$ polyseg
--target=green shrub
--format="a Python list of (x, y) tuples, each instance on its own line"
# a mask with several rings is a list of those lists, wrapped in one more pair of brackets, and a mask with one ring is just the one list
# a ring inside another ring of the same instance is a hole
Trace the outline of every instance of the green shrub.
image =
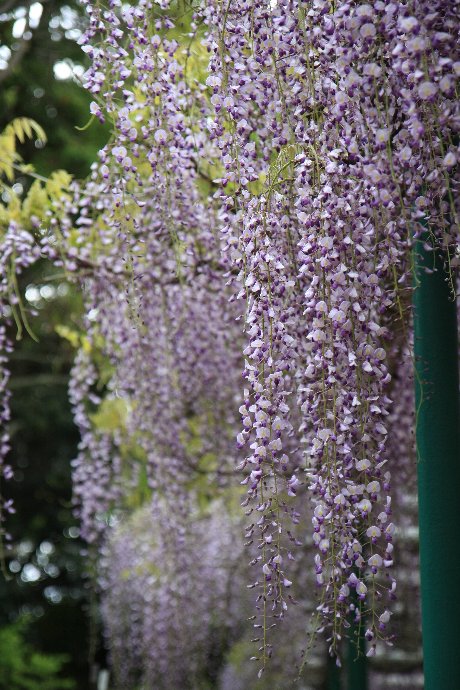
[(64, 678), (59, 675), (63, 666), (68, 660), (67, 655), (59, 654), (46, 654), (35, 651), (25, 638), (28, 623), (24, 619), (0, 629), (0, 690), (71, 690), (76, 687), (74, 681), (69, 678)]

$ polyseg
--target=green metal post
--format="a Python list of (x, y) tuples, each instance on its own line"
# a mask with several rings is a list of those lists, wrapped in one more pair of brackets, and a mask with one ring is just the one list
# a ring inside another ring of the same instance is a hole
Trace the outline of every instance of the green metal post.
[[(420, 539), (422, 624), (424, 658), (425, 690), (460, 690), (460, 438), (460, 418), (457, 323), (456, 304), (452, 297), (445, 265), (445, 257), (441, 251), (426, 251), (423, 245), (427, 240), (428, 235), (415, 242), (414, 338), (416, 405), (416, 428)], [(425, 267), (436, 270), (427, 274)]]
[(347, 675), (347, 690), (367, 690), (368, 686), (368, 660), (366, 656), (366, 643), (364, 635), (365, 629), (365, 623), (362, 619), (360, 625), (352, 621), (349, 632), (350, 638), (348, 642), (348, 651), (346, 667)]
[(335, 657), (331, 657), (328, 653), (327, 659), (326, 676), (326, 684), (327, 690), (342, 690), (341, 681), (341, 669), (337, 666)]

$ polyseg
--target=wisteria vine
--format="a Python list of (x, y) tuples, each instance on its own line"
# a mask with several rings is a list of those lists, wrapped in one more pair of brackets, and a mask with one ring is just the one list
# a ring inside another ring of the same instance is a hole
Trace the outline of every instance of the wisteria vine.
[[(243, 501), (256, 600), (255, 630), (261, 672), (272, 653), (272, 631), (300, 593), (291, 563), (313, 534), (312, 560), (319, 592), (319, 629), (325, 629), (330, 653), (337, 656), (352, 619), (365, 626), (369, 656), (375, 654), (378, 640), (391, 640), (390, 617), (396, 582), (387, 572), (394, 565), (391, 474), (400, 475), (397, 430), (391, 380), (409, 343), (413, 239), (427, 230), (446, 251), (454, 294), (458, 259), (459, 27), (458, 5), (443, 0), (394, 2), (212, 0), (194, 5), (143, 0), (134, 5), (112, 0), (105, 4), (84, 0), (89, 24), (81, 44), (92, 63), (85, 76), (93, 117), (112, 124), (112, 135), (87, 179), (66, 202), (67, 217), (40, 237), (44, 252), (84, 284), (87, 316), (85, 341), (75, 365), (70, 393), (83, 441), (74, 468), (75, 488), (86, 539), (103, 545), (110, 514), (127, 506), (134, 488), (145, 479), (152, 510), (169, 513), (167, 531), (178, 562), (184, 558), (184, 527), (191, 498), (203, 490), (197, 476), (219, 493), (239, 484), (248, 489)], [(39, 251), (14, 227), (2, 240), (2, 259), (10, 261), (9, 243), (17, 243), (18, 268)], [(95, 409), (112, 404), (122, 411), (117, 431), (95, 428)], [(2, 421), (7, 421), (7, 374), (1, 374)], [(10, 281), (1, 292), (11, 296)]]

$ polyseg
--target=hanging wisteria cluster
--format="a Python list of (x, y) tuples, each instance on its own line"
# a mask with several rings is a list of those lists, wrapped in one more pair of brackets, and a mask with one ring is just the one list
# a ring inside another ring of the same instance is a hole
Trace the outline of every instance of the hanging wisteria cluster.
[[(8, 356), (13, 349), (13, 341), (10, 327), (12, 322), (16, 323), (18, 336), (20, 336), (24, 325), (28, 328), (28, 323), (18, 286), (18, 276), (30, 266), (36, 262), (40, 255), (40, 251), (31, 234), (19, 227), (12, 220), (0, 238), (0, 540), (3, 545), (3, 540), (9, 536), (5, 530), (6, 515), (14, 510), (11, 501), (4, 496), (3, 483), (13, 477), (12, 467), (7, 463), (7, 456), (10, 449), (8, 430), (8, 424), (10, 420), (10, 393), (8, 387), (9, 377)], [(0, 546), (0, 563), (3, 571), (4, 565), (3, 547)]]
[[(209, 5), (206, 14), (212, 56), (207, 84), (212, 88), (216, 118), (210, 134), (218, 140), (228, 180), (235, 186), (222, 202), (235, 211), (223, 233), (229, 234), (246, 293), (247, 378), (252, 388), (254, 417), (245, 426), (244, 439), (263, 438), (261, 458), (258, 442), (247, 461), (256, 465), (259, 486), (250, 489), (265, 517), (280, 533), (278, 473), (283, 471), (281, 429), (289, 426), (285, 391), (296, 388), (309, 485), (315, 507), (313, 521), (317, 581), (324, 588), (320, 609), (330, 629), (331, 651), (335, 650), (354, 599), (352, 592), (371, 609), (365, 624), (372, 655), (377, 637), (384, 636), (389, 617), (380, 576), (393, 562), (389, 458), (386, 452), (389, 371), (388, 358), (393, 338), (402, 338), (410, 275), (412, 237), (426, 220), (439, 242), (453, 244), (458, 238), (458, 213), (453, 192), (458, 138), (458, 103), (455, 98), (458, 17), (449, 3), (331, 3), (318, 1), (313, 3), (279, 2), (270, 4), (245, 2)], [(264, 620), (268, 598), (282, 603), (279, 548), (263, 548)], [(288, 482), (288, 489), (298, 481), (294, 475)], [(256, 180), (262, 183), (256, 194), (253, 187)], [(261, 520), (261, 541), (267, 525)]]
[[(146, 506), (126, 523), (115, 530), (104, 550), (105, 555), (101, 565), (103, 596), (102, 612), (117, 685), (121, 687), (184, 688), (198, 687), (207, 675), (214, 682), (227, 649), (244, 626), (243, 621), (248, 608), (240, 589), (245, 586), (243, 573), (247, 571), (240, 537), (241, 521), (238, 516), (232, 515), (221, 502), (214, 503), (205, 514), (198, 514), (191, 509), (184, 531), (188, 549), (170, 542), (178, 537), (167, 528), (169, 505), (161, 501), (152, 506)], [(197, 555), (193, 563), (187, 562), (189, 549)], [(182, 553), (182, 563), (178, 565), (177, 558)]]
[[(352, 620), (364, 626), (370, 657), (375, 653), (378, 639), (391, 640), (390, 619), (396, 584), (389, 572), (394, 563), (391, 475), (409, 472), (410, 451), (399, 453), (412, 422), (402, 401), (406, 393), (401, 357), (410, 365), (409, 333), (413, 239), (424, 233), (446, 251), (452, 283), (458, 259), (459, 21), (457, 4), (441, 0), (392, 2), (210, 0), (196, 5), (142, 0), (135, 4), (83, 0), (90, 22), (81, 46), (92, 62), (85, 76), (93, 117), (112, 123), (112, 135), (84, 185), (76, 186), (66, 216), (41, 239), (47, 254), (83, 283), (87, 316), (85, 335), (72, 375), (71, 398), (82, 439), (74, 469), (75, 491), (86, 539), (103, 547), (107, 527), (129, 506), (136, 488), (143, 486), (155, 516), (161, 511), (163, 532), (156, 548), (170, 554), (186, 569), (198, 532), (188, 540), (186, 526), (191, 506), (204, 494), (246, 487), (242, 496), (255, 602), (256, 657), (262, 670), (272, 653), (272, 632), (295, 598), (300, 598), (291, 563), (313, 538), (311, 559), (318, 588), (319, 629), (325, 629), (330, 653), (336, 656)], [(27, 238), (14, 251), (18, 267), (27, 265), (34, 252)], [(110, 587), (105, 616), (108, 630), (114, 626), (117, 588)], [(122, 533), (107, 557), (118, 562), (130, 547)], [(95, 422), (108, 408), (118, 413), (116, 430)], [(2, 418), (7, 419), (6, 374), (1, 375)], [(166, 571), (158, 576), (159, 588), (170, 587)], [(401, 386), (391, 386), (391, 378), (399, 366)], [(23, 237), (15, 231), (12, 247)]]
[[(206, 138), (197, 126), (203, 109), (205, 86), (187, 84), (186, 67), (175, 57), (179, 44), (164, 35), (173, 26), (167, 17), (158, 18), (154, 37), (147, 9), (141, 2), (135, 10), (122, 9), (122, 21), (133, 31), (130, 55), (117, 44), (124, 37), (116, 11), (101, 13), (91, 6), (91, 23), (87, 38), (97, 34), (98, 45), (87, 47), (95, 65), (86, 75), (87, 85), (97, 99), (101, 89), (100, 79), (106, 74), (104, 97), (108, 104), (105, 116), (114, 119), (114, 138), (103, 151), (87, 185), (78, 198), (75, 209), (79, 231), (78, 243), (62, 260), (69, 271), (85, 270), (88, 313), (87, 335), (95, 349), (99, 340), (112, 369), (109, 397), (125, 401), (126, 435), (137, 448), (150, 488), (169, 497), (174, 514), (182, 514), (189, 479), (202, 471), (219, 482), (236, 467), (234, 439), (239, 395), (240, 350), (235, 345), (240, 337), (235, 313), (228, 305), (230, 292), (222, 282), (222, 263), (215, 205), (205, 204), (199, 191), (200, 169), (208, 157)], [(94, 484), (94, 472), (109, 477), (102, 466), (114, 466), (114, 457), (109, 443), (103, 453), (94, 453), (89, 439), (88, 448), (76, 461), (76, 491), (81, 500), (86, 535), (92, 539), (104, 525), (100, 518), (108, 509), (115, 483), (110, 480), (104, 494), (105, 512), (96, 504), (100, 486)], [(77, 365), (74, 383), (92, 384)], [(114, 97), (123, 86), (124, 106), (120, 109)], [(141, 463), (133, 463), (137, 482)], [(130, 88), (122, 81), (132, 74)]]

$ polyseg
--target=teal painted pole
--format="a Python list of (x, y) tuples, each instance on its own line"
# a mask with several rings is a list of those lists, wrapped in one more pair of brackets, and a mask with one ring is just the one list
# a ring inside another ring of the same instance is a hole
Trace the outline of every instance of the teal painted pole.
[(342, 690), (341, 681), (341, 669), (337, 666), (336, 661), (336, 657), (331, 657), (328, 653), (327, 659), (326, 676), (327, 674), (326, 684), (327, 690)]
[[(460, 443), (460, 417), (457, 322), (456, 305), (452, 298), (442, 252), (425, 251), (423, 243), (428, 241), (427, 236), (415, 242), (414, 339), (416, 406), (416, 429), (419, 511), (422, 626), (424, 661), (425, 690), (460, 690)], [(423, 267), (436, 268), (434, 272), (426, 273)]]
[(362, 618), (360, 625), (352, 621), (349, 632), (350, 638), (348, 642), (348, 655), (346, 667), (347, 675), (347, 690), (368, 690), (368, 660), (366, 656), (366, 643), (364, 635), (365, 631), (365, 623)]

